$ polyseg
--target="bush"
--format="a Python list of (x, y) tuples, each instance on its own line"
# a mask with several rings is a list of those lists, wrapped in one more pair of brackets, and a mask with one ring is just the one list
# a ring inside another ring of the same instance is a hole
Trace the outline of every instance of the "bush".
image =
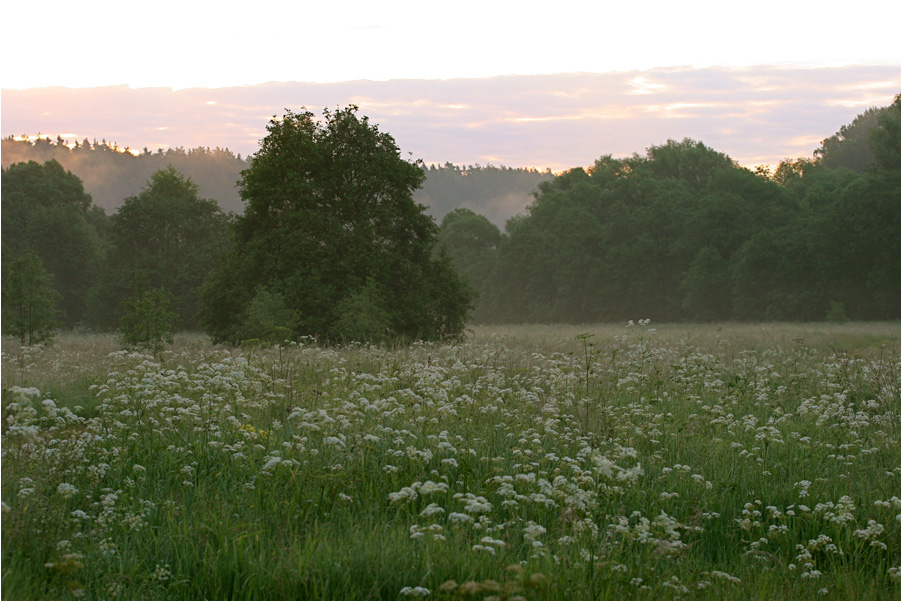
[(843, 302), (831, 301), (829, 310), (826, 313), (825, 319), (827, 322), (838, 323), (845, 323), (849, 320), (845, 312), (845, 311)]
[(172, 343), (172, 336), (177, 316), (172, 309), (173, 299), (169, 293), (161, 289), (143, 290), (134, 295), (123, 304), (125, 312), (121, 321), (119, 329), (123, 343), (128, 346), (140, 347), (149, 349), (156, 353), (161, 351), (165, 343)]
[(372, 280), (368, 280), (367, 285), (359, 291), (350, 295), (338, 305), (339, 318), (335, 327), (336, 334), (347, 342), (351, 341), (377, 343), (386, 340), (389, 332), (389, 318), (382, 308), (375, 284)]
[(272, 293), (263, 287), (259, 287), (255, 296), (249, 304), (245, 313), (245, 317), (239, 329), (239, 338), (244, 343), (259, 343), (265, 345), (274, 345), (291, 339), (295, 328), (298, 322), (298, 314), (285, 306), (284, 297), (278, 293)]

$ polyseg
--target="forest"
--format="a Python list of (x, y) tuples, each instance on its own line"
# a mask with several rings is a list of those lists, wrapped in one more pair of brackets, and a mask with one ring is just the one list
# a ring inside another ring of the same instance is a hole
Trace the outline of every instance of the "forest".
[[(900, 96), (890, 106), (870, 109), (823, 141), (810, 158), (787, 159), (774, 170), (742, 168), (728, 156), (691, 139), (671, 140), (625, 159), (602, 155), (592, 166), (555, 175), (520, 168), (414, 164), (422, 173), (404, 177), (415, 204), (435, 221), (418, 226), (437, 266), (450, 263), (470, 289), (468, 295), (452, 294), (459, 303), (471, 299), (470, 323), (585, 323), (648, 316), (657, 322), (898, 320), (900, 315)], [(47, 310), (61, 327), (114, 331), (149, 291), (164, 293), (175, 330), (205, 329), (203, 289), (216, 269), (232, 252), (251, 222), (234, 183), (243, 178), (246, 195), (253, 160), (220, 148), (131, 153), (110, 144), (85, 141), (70, 149), (61, 139), (26, 142), (3, 139), (2, 228), (4, 332), (8, 332), (14, 285), (30, 269), (54, 299)], [(261, 293), (255, 300), (274, 304), (291, 290), (286, 280)], [(357, 273), (357, 302), (367, 304), (370, 284)], [(392, 296), (386, 284), (377, 296)], [(399, 166), (386, 166), (387, 179)], [(242, 297), (245, 309), (254, 295)]]
[[(245, 210), (237, 184), (241, 177), (241, 172), (250, 166), (251, 156), (244, 157), (227, 149), (203, 147), (188, 149), (181, 147), (152, 151), (146, 148), (136, 153), (113, 142), (86, 139), (69, 144), (60, 136), (55, 139), (40, 137), (33, 140), (10, 136), (0, 140), (3, 169), (13, 164), (32, 161), (42, 164), (52, 160), (79, 177), (94, 204), (108, 213), (115, 213), (126, 198), (133, 195), (158, 171), (171, 166), (194, 182), (201, 197), (215, 200), (223, 211), (240, 214)], [(428, 208), (427, 213), (438, 221), (455, 208), (465, 207), (483, 215), (502, 228), (508, 218), (524, 211), (539, 183), (553, 178), (552, 172), (533, 169), (486, 165), (457, 165), (447, 162), (441, 165), (424, 165), (426, 178), (421, 187), (414, 192), (414, 199)]]

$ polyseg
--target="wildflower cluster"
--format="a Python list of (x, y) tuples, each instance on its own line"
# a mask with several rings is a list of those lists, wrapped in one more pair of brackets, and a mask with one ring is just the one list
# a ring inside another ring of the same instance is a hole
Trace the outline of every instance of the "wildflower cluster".
[[(826, 573), (844, 576), (880, 566), (883, 592), (899, 588), (899, 414), (890, 403), (894, 390), (885, 379), (865, 387), (876, 366), (769, 349), (729, 354), (663, 342), (642, 320), (608, 347), (579, 350), (508, 346), (500, 343), (414, 344), (398, 351), (362, 346), (331, 350), (306, 343), (245, 354), (217, 348), (165, 358), (118, 351), (105, 359), (106, 373), (91, 390), (98, 404), (88, 413), (30, 387), (10, 386), (3, 390), (3, 548), (53, 533), (46, 562), (106, 568), (140, 567), (129, 580), (89, 584), (87, 595), (146, 593), (192, 594), (181, 577), (196, 575), (210, 551), (258, 551), (294, 555), (281, 570), (287, 576), (309, 566), (308, 583), (326, 579), (332, 566), (317, 555), (345, 559), (350, 543), (359, 542), (358, 556), (376, 549), (403, 574), (383, 597), (552, 596), (558, 598), (672, 598), (676, 597), (749, 598), (761, 564), (774, 564), (808, 596), (827, 586)], [(197, 553), (173, 554), (169, 541)]]

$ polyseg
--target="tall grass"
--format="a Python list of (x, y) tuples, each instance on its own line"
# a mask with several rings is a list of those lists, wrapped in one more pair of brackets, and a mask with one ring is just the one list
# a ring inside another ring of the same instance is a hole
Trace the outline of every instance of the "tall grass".
[(899, 324), (658, 326), (643, 323), (619, 326), (475, 328), (466, 344), (419, 344), (395, 349), (360, 346), (326, 348), (307, 341), (272, 349), (228, 349), (185, 335), (157, 357), (119, 350), (110, 337), (61, 335), (52, 346), (24, 349), (3, 341), (3, 598), (246, 599), (550, 598), (555, 599), (900, 599), (900, 361)]

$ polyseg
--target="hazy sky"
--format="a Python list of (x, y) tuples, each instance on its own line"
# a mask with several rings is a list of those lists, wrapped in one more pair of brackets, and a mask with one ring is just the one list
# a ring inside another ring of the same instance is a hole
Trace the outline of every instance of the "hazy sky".
[(3, 136), (41, 133), (114, 140), (125, 146), (225, 146), (243, 154), (253, 152), (269, 118), (285, 109), (334, 107), (353, 102), (397, 140), (403, 151), (427, 160), (562, 168), (588, 164), (601, 154), (626, 155), (672, 138), (694, 137), (748, 165), (811, 153), (820, 140), (870, 106), (888, 104), (900, 89), (900, 9), (897, 2), (676, 2), (608, 1), (504, 2), (267, 1), (237, 4), (191, 1), (138, 3), (65, 1), (3, 3), (1, 104)]

